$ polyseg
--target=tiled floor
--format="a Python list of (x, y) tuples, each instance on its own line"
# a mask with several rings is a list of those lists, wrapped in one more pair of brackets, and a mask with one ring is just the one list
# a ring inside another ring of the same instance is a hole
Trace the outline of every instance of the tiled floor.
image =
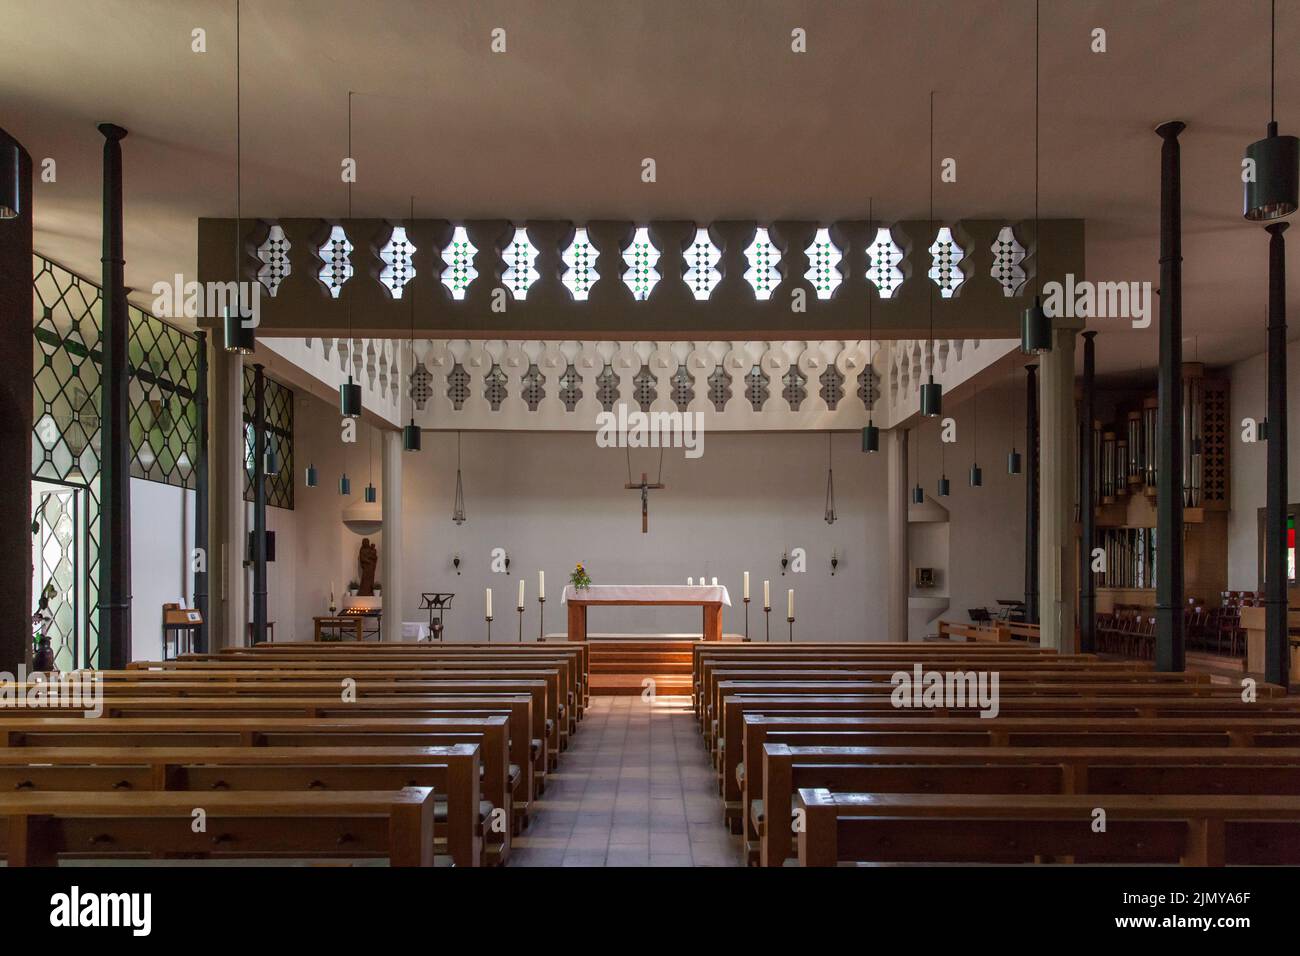
[(695, 725), (688, 697), (660, 697), (651, 705), (637, 696), (595, 697), (557, 773), (548, 775), (546, 792), (529, 829), (516, 841), (511, 866), (741, 866), (743, 858), (739, 837), (730, 836), (723, 822), (721, 799), (716, 790), (716, 778)]

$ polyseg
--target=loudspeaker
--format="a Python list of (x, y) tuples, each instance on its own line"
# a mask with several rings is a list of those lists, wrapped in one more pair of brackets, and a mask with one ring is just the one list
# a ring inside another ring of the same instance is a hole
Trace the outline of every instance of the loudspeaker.
[[(269, 530), (265, 533), (266, 537), (266, 559), (268, 563), (275, 561), (275, 532)], [(246, 560), (250, 562), (254, 561), (255, 557), (255, 532), (248, 532), (247, 549), (247, 555)]]

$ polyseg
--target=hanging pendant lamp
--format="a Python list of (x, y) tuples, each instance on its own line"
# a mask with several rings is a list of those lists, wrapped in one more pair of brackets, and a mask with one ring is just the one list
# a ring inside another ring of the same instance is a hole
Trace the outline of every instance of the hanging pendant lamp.
[[(403, 429), (402, 436), (403, 450), (410, 452), (419, 451), (421, 447), (421, 432), (414, 420), (414, 410), (415, 400), (413, 394), (409, 394), (412, 403), (410, 422)], [(413, 341), (415, 318), (415, 292), (413, 287), (410, 297), (410, 330), (408, 340), (408, 355), (414, 358)], [(414, 195), (411, 199), (409, 222), (414, 228)]]
[(1038, 287), (1032, 303), (1023, 311), (1021, 323), (1021, 350), (1023, 354), (1043, 354), (1052, 350), (1052, 321), (1044, 309), (1041, 296), (1041, 265), (1038, 261), (1040, 248), (1039, 201), (1039, 1), (1035, 2), (1035, 74), (1034, 97), (1035, 110), (1034, 131), (1034, 235), (1035, 279)]
[(467, 520), (466, 516), (461, 465), (461, 438), (459, 430), (457, 436), (457, 464), (456, 483), (453, 514), (452, 519), (457, 526), (462, 525)]
[(833, 481), (833, 470), (831, 466), (831, 458), (833, 447), (833, 433), (828, 433), (828, 468), (825, 505), (824, 519), (828, 525), (833, 524), (837, 518), (835, 507)]
[[(868, 408), (869, 422), (862, 429), (862, 452), (867, 453), (875, 453), (879, 451), (880, 431), (874, 424), (874, 399), (871, 395), (871, 388), (867, 389), (867, 398), (871, 400)], [(867, 347), (867, 364), (871, 377), (871, 385), (874, 385), (874, 368), (871, 357), (873, 326), (872, 322), (873, 312), (873, 301), (876, 291), (868, 288)], [(874, 196), (869, 201), (869, 225), (874, 226)]]
[(1251, 221), (1271, 221), (1293, 214), (1300, 203), (1300, 139), (1294, 136), (1279, 136), (1275, 114), (1275, 72), (1276, 0), (1272, 0), (1271, 9), (1270, 46), (1270, 118), (1266, 137), (1249, 145), (1245, 152), (1244, 175), (1244, 217)]
[(0, 147), (0, 219), (10, 219), (17, 218), (21, 210), (20, 170), (21, 166), (20, 152), (17, 143)]
[(978, 388), (972, 398), (972, 462), (969, 473), (969, 483), (972, 488), (982, 487), (982, 471), (978, 465)]
[(342, 475), (339, 481), (339, 491), (340, 495), (351, 495), (351, 482), (345, 471)]
[(404, 426), (403, 431), (403, 451), (417, 451), (421, 450), (421, 429), (415, 424), (413, 416), (408, 425)]
[(368, 482), (363, 491), (363, 498), (366, 503), (375, 503), (377, 498), (376, 489), (373, 483), (374, 433), (372, 430), (370, 438), (370, 446), (368, 454), (368, 465), (369, 473)]
[(242, 286), (241, 278), (243, 273), (241, 260), (242, 224), (242, 149), (240, 58), (240, 5), (237, 1), (236, 6), (236, 211), (234, 268), (235, 290), (235, 315), (231, 315), (229, 305), (223, 311), (223, 335), (225, 351), (233, 353), (252, 354), (255, 347), (255, 333), (253, 327), (245, 324), (242, 314), (243, 296), (239, 290)]
[(314, 464), (309, 464), (306, 469), (305, 476), (305, 483), (306, 487), (318, 487), (319, 481), (318, 470)]
[(340, 409), (343, 416), (353, 418), (360, 418), (362, 411), (362, 398), (360, 385), (354, 381), (353, 376), (349, 373), (347, 382), (339, 386), (340, 398)]
[(1012, 384), (1010, 391), (1012, 397), (1011, 410), (1011, 417), (1012, 445), (1007, 459), (1008, 465), (1008, 475), (1017, 476), (1022, 473), (1022, 455), (1016, 450), (1015, 443), (1016, 423), (1015, 408), (1014, 367), (1011, 374)]
[[(927, 285), (929, 296), (929, 379), (920, 387), (920, 405), (922, 417), (939, 417), (942, 413), (942, 385), (934, 381), (934, 338), (933, 319), (934, 287), (935, 283), (931, 281)], [(929, 212), (930, 216), (929, 229), (931, 234), (935, 234), (934, 205), (934, 147), (934, 93), (932, 89), (930, 96), (929, 171)]]

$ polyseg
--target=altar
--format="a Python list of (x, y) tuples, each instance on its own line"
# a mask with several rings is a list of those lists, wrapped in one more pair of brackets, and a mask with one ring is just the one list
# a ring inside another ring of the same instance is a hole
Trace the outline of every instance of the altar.
[(595, 585), (579, 590), (568, 584), (561, 597), (568, 609), (568, 640), (584, 642), (587, 638), (587, 611), (590, 606), (701, 606), (703, 615), (702, 635), (705, 641), (720, 641), (722, 636), (722, 607), (732, 605), (726, 586), (658, 585)]

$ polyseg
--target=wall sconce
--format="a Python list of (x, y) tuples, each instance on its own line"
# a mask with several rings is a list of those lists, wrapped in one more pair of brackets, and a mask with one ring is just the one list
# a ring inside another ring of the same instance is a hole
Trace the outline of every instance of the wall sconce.
[(460, 575), (460, 569), (461, 559), (458, 554), (453, 557), (452, 563), (457, 575)]
[(837, 552), (833, 551), (831, 562), (831, 575), (834, 576), (838, 567), (839, 561)]
[(788, 567), (789, 561), (788, 556), (784, 551), (780, 562), (782, 569), (782, 575), (784, 576)]
[(508, 553), (507, 552), (504, 558), (504, 563), (506, 574), (509, 575), (510, 573), (510, 567), (511, 561)]

